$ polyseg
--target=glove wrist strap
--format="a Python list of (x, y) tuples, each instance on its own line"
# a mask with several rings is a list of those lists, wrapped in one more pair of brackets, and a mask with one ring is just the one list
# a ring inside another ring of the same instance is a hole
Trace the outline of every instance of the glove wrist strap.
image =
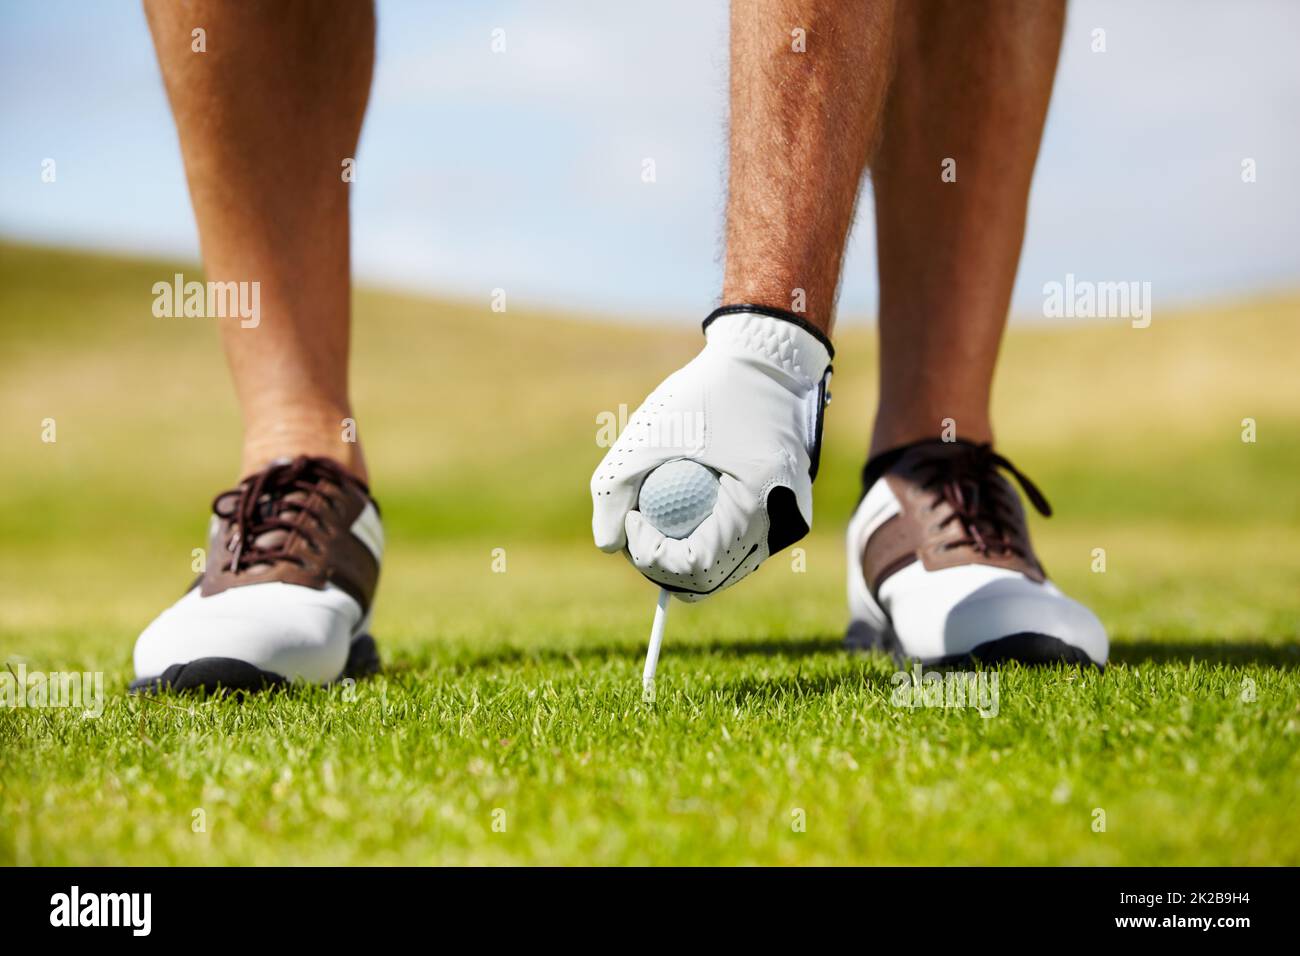
[(834, 348), (825, 332), (795, 313), (779, 308), (753, 304), (732, 304), (722, 306), (716, 309), (704, 320), (702, 328), (706, 330), (713, 321), (724, 315), (741, 313), (761, 315), (788, 322), (808, 333), (825, 348), (829, 357), (834, 358)]

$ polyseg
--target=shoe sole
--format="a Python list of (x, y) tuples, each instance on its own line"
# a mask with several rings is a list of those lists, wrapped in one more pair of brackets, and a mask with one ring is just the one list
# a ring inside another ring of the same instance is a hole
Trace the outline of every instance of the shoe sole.
[[(203, 691), (220, 692), (258, 692), (286, 685), (291, 682), (283, 676), (238, 659), (218, 657), (204, 657), (185, 663), (170, 666), (159, 676), (134, 680), (129, 687), (130, 694), (148, 691), (169, 692)], [(338, 679), (367, 677), (379, 671), (380, 661), (376, 642), (370, 634), (361, 634), (352, 641), (344, 670)]]
[[(922, 659), (921, 663), (926, 666), (943, 667), (975, 663), (994, 664), (1017, 662), (1032, 666), (1063, 664), (1081, 666), (1090, 665), (1104, 672), (1104, 665), (1096, 663), (1081, 649), (1059, 638), (1032, 632), (1022, 632), (979, 644), (969, 652), (930, 659)], [(850, 625), (843, 640), (847, 650), (864, 652), (879, 651), (890, 655), (901, 665), (912, 658), (904, 652), (892, 630), (882, 634), (863, 621), (854, 621)]]

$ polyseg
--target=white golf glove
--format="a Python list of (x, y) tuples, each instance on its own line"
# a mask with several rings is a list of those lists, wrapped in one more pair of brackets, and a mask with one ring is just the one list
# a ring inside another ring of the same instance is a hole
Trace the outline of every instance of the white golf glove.
[[(821, 332), (792, 314), (757, 306), (729, 306), (717, 310), (704, 322), (706, 345), (693, 360), (664, 380), (642, 403), (592, 476), (593, 530), (596, 546), (607, 552), (623, 550), (645, 577), (685, 601), (698, 601), (741, 580), (770, 555), (805, 537), (812, 522), (812, 487), (820, 451), (822, 416), (828, 396), (832, 348)], [(636, 506), (645, 475), (669, 460), (694, 459), (721, 474), (715, 510), (685, 539), (668, 538), (645, 521)]]

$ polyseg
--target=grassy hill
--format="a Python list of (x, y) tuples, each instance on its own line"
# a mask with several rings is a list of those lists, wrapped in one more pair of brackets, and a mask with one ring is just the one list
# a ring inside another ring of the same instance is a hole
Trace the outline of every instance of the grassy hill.
[[(1000, 448), (1048, 492), (1059, 517), (1033, 524), (1041, 555), (1060, 585), (1094, 606), (1113, 635), (1115, 665), (1104, 675), (1004, 670), (1000, 717), (890, 708), (889, 661), (843, 657), (834, 646), (844, 624), (842, 530), (853, 505), (873, 406), (875, 351), (869, 328), (843, 329), (806, 574), (781, 555), (747, 584), (698, 607), (674, 609), (654, 707), (640, 703), (636, 681), (654, 593), (625, 563), (590, 546), (587, 478), (599, 458), (597, 414), (629, 407), (699, 348), (699, 332), (673, 324), (631, 324), (362, 290), (355, 299), (354, 398), (390, 542), (375, 624), (390, 670), (345, 702), (335, 689), (254, 702), (156, 703), (123, 698), (135, 633), (186, 585), (212, 496), (236, 477), (238, 425), (213, 320), (153, 318), (151, 285), (187, 266), (0, 245), (0, 657), (40, 670), (104, 670), (112, 699), (103, 718), (0, 708), (0, 816), (0, 862), (923, 862), (1300, 863), (1300, 830), (1288, 797), (1299, 770), (1300, 382), (1300, 297), (1156, 316), (1147, 330), (1109, 323), (1013, 329), (999, 371), (996, 405)], [(505, 835), (491, 832), (489, 813), (501, 806), (517, 821)], [(203, 806), (214, 823), (204, 835), (191, 832), (190, 810)], [(790, 832), (791, 807), (808, 811), (808, 832)], [(1112, 821), (1104, 835), (1089, 828), (1097, 806)], [(492, 549), (505, 548), (508, 572), (492, 573)], [(1242, 443), (1243, 418), (1256, 420), (1258, 442)], [(1106, 549), (1107, 572), (1090, 571), (1094, 548)], [(43, 419), (57, 421), (57, 442), (41, 442)]]

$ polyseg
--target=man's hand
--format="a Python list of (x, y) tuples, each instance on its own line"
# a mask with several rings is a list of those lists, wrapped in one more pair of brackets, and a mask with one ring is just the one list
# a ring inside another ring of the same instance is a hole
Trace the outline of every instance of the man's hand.
[[(596, 545), (607, 552), (623, 550), (646, 577), (686, 601), (697, 601), (740, 580), (769, 556), (806, 536), (812, 522), (812, 481), (816, 473), (832, 352), (819, 331), (790, 314), (754, 306), (730, 306), (715, 311), (705, 323), (706, 345), (696, 358), (663, 381), (639, 407), (592, 477), (593, 529)], [(636, 509), (642, 480), (659, 465), (681, 457), (698, 461), (720, 473), (720, 490), (714, 510), (685, 540), (668, 538), (647, 523)]]

